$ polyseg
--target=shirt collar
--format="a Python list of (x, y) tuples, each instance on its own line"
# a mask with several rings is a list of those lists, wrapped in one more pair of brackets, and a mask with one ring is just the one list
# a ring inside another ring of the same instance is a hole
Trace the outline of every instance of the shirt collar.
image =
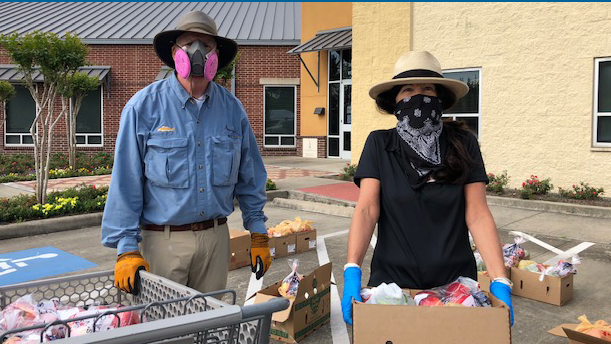
[[(177, 78), (176, 73), (172, 73), (170, 80), (171, 87), (176, 95), (179, 99), (183, 107), (184, 107), (191, 97), (187, 91), (184, 88)], [(204, 94), (207, 103), (208, 101), (213, 95), (215, 91), (216, 85), (214, 82), (210, 82)]]
[(400, 147), (399, 136), (395, 129), (392, 129), (390, 134), (386, 143), (385, 150), (390, 151), (399, 151)]

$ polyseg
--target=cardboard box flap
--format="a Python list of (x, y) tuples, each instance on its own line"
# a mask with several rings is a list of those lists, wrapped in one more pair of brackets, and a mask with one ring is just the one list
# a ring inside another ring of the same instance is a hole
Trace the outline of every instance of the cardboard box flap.
[(266, 287), (258, 291), (254, 294), (246, 297), (246, 301), (251, 299), (259, 294), (263, 294), (278, 297), (280, 297), (278, 290), (282, 282), (280, 281), (272, 285)]
[[(291, 314), (292, 308), (293, 310), (294, 299), (289, 299), (290, 304), (288, 308), (282, 311), (273, 313), (272, 318), (273, 321), (284, 322), (288, 320)], [(273, 299), (280, 298), (282, 296), (275, 296), (259, 293), (257, 293), (255, 299), (255, 304), (266, 302)]]
[(567, 337), (566, 333), (564, 332), (563, 328), (567, 328), (573, 330), (579, 325), (575, 324), (562, 324), (548, 331), (550, 334), (562, 337)]
[(609, 344), (609, 341), (608, 341), (588, 335), (584, 333), (578, 332), (567, 328), (563, 328), (564, 331), (569, 339), (585, 344)]
[(322, 266), (321, 266), (306, 276), (304, 276), (300, 283), (299, 288), (297, 292), (296, 299), (297, 302), (302, 302), (308, 299), (305, 296), (306, 292), (310, 296), (314, 295), (314, 288), (318, 292), (322, 291), (329, 287), (330, 287), (330, 283), (332, 268), (332, 263), (328, 263)]

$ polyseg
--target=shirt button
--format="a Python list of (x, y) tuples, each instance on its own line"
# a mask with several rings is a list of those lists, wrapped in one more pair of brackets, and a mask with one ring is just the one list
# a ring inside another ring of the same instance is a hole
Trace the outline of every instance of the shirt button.
[(197, 121), (198, 125), (200, 122), (199, 118)]
[(200, 211), (200, 216), (204, 216), (205, 214), (205, 213), (203, 210), (201, 213)]
[(202, 170), (203, 169), (203, 165), (199, 165), (199, 169)]
[(204, 188), (200, 188), (199, 190), (200, 192), (204, 192)]
[(198, 141), (197, 144), (199, 146), (201, 146), (201, 141)]

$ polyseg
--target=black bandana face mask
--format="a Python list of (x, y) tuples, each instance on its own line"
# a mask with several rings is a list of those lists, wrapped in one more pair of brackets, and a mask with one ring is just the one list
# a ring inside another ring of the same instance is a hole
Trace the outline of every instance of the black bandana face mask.
[(394, 113), (398, 120), (396, 130), (402, 140), (401, 149), (403, 157), (408, 163), (407, 173), (411, 185), (415, 188), (421, 187), (426, 181), (429, 174), (443, 168), (443, 158), (445, 154), (445, 148), (441, 141), (443, 125), (441, 120), (442, 114), (442, 103), (437, 97), (418, 94), (404, 99), (396, 105)]

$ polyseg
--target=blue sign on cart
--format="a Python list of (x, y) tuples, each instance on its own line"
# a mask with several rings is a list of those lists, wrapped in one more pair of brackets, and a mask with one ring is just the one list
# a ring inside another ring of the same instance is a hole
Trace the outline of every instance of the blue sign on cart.
[(98, 265), (79, 257), (50, 246), (43, 247), (1, 254), (0, 255), (0, 286), (30, 281), (61, 274), (93, 267)]

